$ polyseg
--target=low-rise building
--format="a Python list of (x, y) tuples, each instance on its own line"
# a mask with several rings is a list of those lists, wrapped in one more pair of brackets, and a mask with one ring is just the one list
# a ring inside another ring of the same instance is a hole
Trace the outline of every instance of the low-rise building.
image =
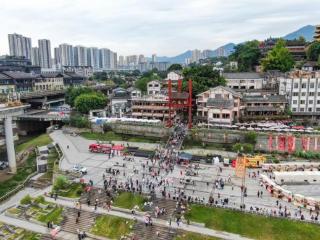
[(114, 89), (112, 94), (110, 97), (110, 111), (112, 116), (115, 117), (122, 117), (130, 112), (130, 107), (129, 103), (130, 97), (130, 93), (126, 90), (122, 88), (117, 88), (115, 89)]
[(217, 86), (219, 87), (212, 88), (202, 93), (197, 95), (197, 116), (199, 121), (204, 123), (213, 124), (223, 124), (230, 125), (234, 122), (236, 122), (239, 120), (241, 109), (241, 98), (242, 98), (241, 94), (236, 92), (230, 88), (222, 86)]
[(4, 74), (0, 73), (0, 94), (5, 95), (15, 92), (16, 90), (15, 86), (12, 80), (12, 78)]
[(153, 80), (155, 81), (150, 81), (147, 86), (147, 94), (150, 95), (155, 95), (160, 94), (161, 89), (161, 85), (159, 81)]
[(238, 72), (234, 73), (223, 73), (223, 77), (226, 79), (227, 85), (230, 88), (236, 91), (243, 91), (257, 89), (261, 89), (263, 88), (265, 84), (265, 80), (264, 75), (258, 73), (250, 72)]
[(62, 90), (64, 87), (63, 75), (59, 73), (42, 73), (39, 77), (35, 79), (33, 87), (34, 92), (35, 91), (49, 91)]
[(64, 72), (63, 75), (64, 86), (67, 87), (71, 86), (76, 87), (82, 86), (84, 83), (85, 79), (84, 77), (77, 74), (73, 72)]
[(313, 71), (293, 71), (284, 76), (279, 78), (279, 95), (286, 95), (292, 112), (293, 117), (300, 118), (304, 118), (315, 121), (319, 122), (320, 116), (320, 71), (317, 72)]
[(252, 119), (257, 118), (271, 119), (275, 116), (284, 115), (287, 105), (287, 100), (285, 96), (283, 95), (258, 95), (256, 96), (245, 96), (242, 98), (242, 102), (243, 108), (241, 116), (244, 119), (248, 118)]
[(164, 84), (167, 84), (170, 79), (172, 83), (172, 84), (176, 85), (178, 82), (178, 80), (182, 80), (183, 78), (183, 77), (180, 71), (170, 71), (167, 75), (167, 76), (164, 80)]
[(17, 71), (5, 71), (1, 73), (7, 77), (11, 78), (11, 80), (9, 82), (13, 83), (10, 85), (15, 85), (15, 88), (16, 92), (20, 93), (25, 92), (31, 92), (33, 89), (33, 84), (38, 77), (39, 75), (34, 74), (30, 73), (23, 72)]

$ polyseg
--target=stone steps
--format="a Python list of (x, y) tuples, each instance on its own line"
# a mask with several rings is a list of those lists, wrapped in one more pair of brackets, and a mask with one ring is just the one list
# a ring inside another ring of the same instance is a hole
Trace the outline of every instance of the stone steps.
[(44, 181), (30, 180), (28, 184), (28, 186), (33, 187), (31, 188), (43, 189), (49, 186), (50, 184), (51, 186), (51, 182), (49, 181)]
[(63, 231), (75, 233), (77, 233), (77, 229), (88, 232), (93, 224), (94, 224), (95, 219), (98, 215), (95, 213), (85, 211), (81, 211), (81, 213), (78, 224), (76, 221), (78, 210), (76, 209), (70, 208), (66, 208), (64, 214), (64, 219), (61, 225)]
[(136, 223), (136, 224), (133, 228), (135, 239), (140, 240), (152, 240), (150, 239), (157, 240), (172, 240), (176, 236), (176, 232), (174, 229), (170, 229), (167, 227), (159, 226), (155, 225), (151, 226), (146, 226), (142, 223)]
[[(161, 208), (165, 208), (167, 213), (168, 214), (158, 216), (158, 218), (163, 219), (169, 219), (174, 213), (176, 209), (176, 202), (172, 200), (162, 199), (160, 199), (158, 198), (153, 201), (153, 211), (156, 206), (158, 206), (161, 210)], [(153, 214), (154, 216), (154, 211)]]
[(50, 236), (52, 235), (47, 234), (45, 234), (41, 236), (40, 240), (51, 240), (54, 239)]

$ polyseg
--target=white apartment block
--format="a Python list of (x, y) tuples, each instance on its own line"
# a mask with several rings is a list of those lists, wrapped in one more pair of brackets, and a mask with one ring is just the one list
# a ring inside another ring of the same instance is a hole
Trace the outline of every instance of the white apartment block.
[(244, 72), (237, 72), (235, 73), (223, 73), (223, 77), (226, 79), (227, 85), (228, 87), (237, 91), (243, 91), (251, 89), (262, 89), (265, 84), (265, 80), (264, 76), (258, 73)]
[(160, 94), (161, 89), (161, 85), (159, 81), (150, 81), (147, 86), (147, 94), (150, 95), (156, 95)]
[(309, 117), (314, 120), (320, 119), (320, 72), (295, 71), (290, 73), (286, 76), (277, 78), (279, 79), (279, 95), (286, 95), (289, 102), (289, 105), (294, 116)]

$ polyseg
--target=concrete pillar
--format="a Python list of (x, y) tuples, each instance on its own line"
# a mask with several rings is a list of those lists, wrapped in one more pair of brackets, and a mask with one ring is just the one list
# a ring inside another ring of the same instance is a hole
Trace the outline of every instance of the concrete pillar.
[(12, 122), (12, 118), (11, 116), (7, 116), (4, 120), (5, 132), (6, 142), (7, 154), (9, 166), (12, 173), (16, 173), (17, 169), (16, 168), (16, 159), (14, 145), (13, 131)]

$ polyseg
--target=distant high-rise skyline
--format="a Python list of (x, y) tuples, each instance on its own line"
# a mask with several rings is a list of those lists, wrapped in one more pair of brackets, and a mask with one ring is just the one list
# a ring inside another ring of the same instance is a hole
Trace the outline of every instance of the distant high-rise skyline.
[(9, 51), (11, 56), (24, 57), (31, 60), (31, 49), (32, 47), (31, 38), (23, 36), (24, 35), (14, 33), (12, 34), (8, 34), (9, 47)]
[(37, 47), (32, 47), (31, 54), (31, 59), (32, 65), (39, 66), (40, 66), (39, 52), (39, 48)]
[(51, 45), (50, 40), (46, 39), (40, 39), (38, 40), (39, 54), (40, 64), (41, 68), (51, 68), (52, 66), (51, 49)]

